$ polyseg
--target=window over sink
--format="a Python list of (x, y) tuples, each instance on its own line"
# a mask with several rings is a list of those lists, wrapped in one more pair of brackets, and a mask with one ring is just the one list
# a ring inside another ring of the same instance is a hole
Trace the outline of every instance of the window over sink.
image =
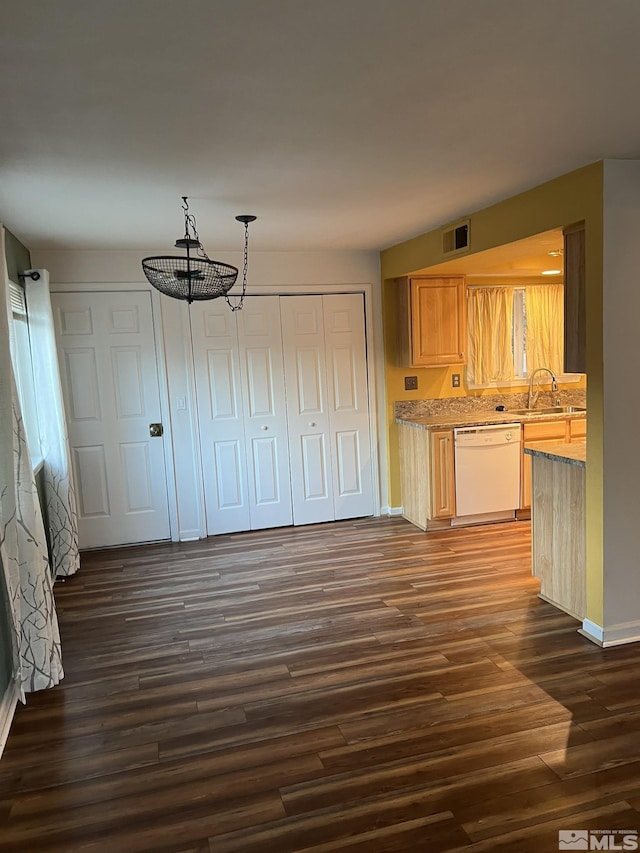
[(470, 285), (467, 290), (468, 308), (468, 358), (466, 374), (468, 388), (481, 388), (520, 384), (526, 380), (529, 371), (541, 365), (549, 366), (559, 377), (563, 371), (564, 304), (563, 303), (563, 284), (499, 285)]

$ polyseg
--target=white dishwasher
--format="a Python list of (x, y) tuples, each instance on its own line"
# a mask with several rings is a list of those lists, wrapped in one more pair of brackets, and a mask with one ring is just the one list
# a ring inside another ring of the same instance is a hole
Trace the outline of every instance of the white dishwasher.
[(487, 426), (465, 427), (454, 429), (455, 461), (456, 517), (476, 516), (500, 513), (505, 517), (512, 517), (520, 504), (520, 490), (521, 426), (518, 422)]

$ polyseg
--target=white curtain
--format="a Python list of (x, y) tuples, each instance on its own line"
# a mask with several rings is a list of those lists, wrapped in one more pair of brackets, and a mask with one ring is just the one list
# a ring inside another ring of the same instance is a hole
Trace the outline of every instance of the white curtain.
[(73, 575), (79, 568), (77, 519), (75, 498), (70, 465), (70, 456), (57, 354), (49, 285), (49, 276), (47, 270), (38, 270), (38, 280), (26, 279), (26, 296), (34, 378), (37, 396), (38, 422), (42, 455), (44, 460), (44, 486), (46, 505), (46, 519), (49, 530), (50, 556), (54, 577)]
[(497, 381), (513, 379), (514, 373), (514, 363), (512, 345), (513, 307), (513, 296), (516, 288), (505, 286), (489, 286), (485, 287), (468, 288), (468, 343), (469, 355), (467, 367), (467, 378), (470, 384), (484, 385)]
[(538, 367), (549, 367), (557, 374), (563, 373), (564, 351), (564, 289), (562, 284), (529, 285), (526, 290), (526, 308), (527, 326), (526, 349), (528, 374)]
[(12, 630), (13, 673), (22, 701), (25, 693), (55, 686), (63, 676), (60, 640), (53, 593), (53, 578), (50, 569), (44, 527), (18, 399), (10, 354), (8, 316), (8, 277), (6, 264), (4, 228), (0, 227), (0, 560), (9, 598), (10, 626)]

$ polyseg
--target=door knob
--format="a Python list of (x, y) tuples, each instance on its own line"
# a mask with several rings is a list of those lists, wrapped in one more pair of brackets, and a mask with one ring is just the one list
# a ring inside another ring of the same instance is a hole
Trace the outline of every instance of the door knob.
[(264, 425), (260, 428), (264, 431), (267, 431), (268, 430), (268, 426), (266, 425)]
[(163, 434), (163, 423), (150, 423), (149, 426), (149, 433), (151, 437), (161, 437)]
[(314, 427), (316, 426), (316, 422), (309, 422), (309, 427), (313, 428)]

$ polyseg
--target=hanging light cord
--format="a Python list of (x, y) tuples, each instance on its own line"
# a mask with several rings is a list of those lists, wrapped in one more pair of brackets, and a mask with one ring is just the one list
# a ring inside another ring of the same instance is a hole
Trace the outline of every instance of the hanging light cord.
[(248, 262), (248, 239), (249, 217), (235, 217), (240, 221), (244, 221), (245, 233), (244, 245), (242, 289), (238, 302), (232, 303), (227, 293), (224, 295), (229, 308), (233, 311), (241, 310), (244, 302), (247, 284)]
[[(248, 238), (249, 222), (255, 221), (256, 216), (242, 215), (235, 218), (244, 224), (245, 233), (244, 238), (242, 288), (240, 296), (233, 298), (239, 300), (233, 303), (225, 292), (225, 299), (229, 307), (233, 311), (237, 311), (243, 308), (247, 285), (248, 263)], [(185, 239), (191, 239), (190, 229), (197, 244), (196, 249), (196, 253), (204, 259), (211, 262), (200, 240), (196, 225), (195, 216), (189, 213), (188, 197), (183, 197), (183, 209), (185, 217)]]
[[(196, 221), (195, 216), (189, 213), (188, 197), (182, 197), (183, 203), (182, 207), (184, 212), (185, 222), (185, 239), (187, 240), (194, 239), (197, 243), (196, 252), (199, 256), (208, 261), (211, 262), (211, 260), (204, 249), (200, 240), (196, 225)], [(190, 229), (193, 234), (193, 238), (191, 237)]]

